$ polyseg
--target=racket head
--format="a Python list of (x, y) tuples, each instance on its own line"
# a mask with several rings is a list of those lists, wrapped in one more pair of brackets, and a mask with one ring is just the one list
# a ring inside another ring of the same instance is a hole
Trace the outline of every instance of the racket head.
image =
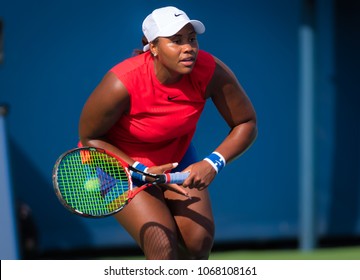
[(108, 154), (104, 150), (92, 147), (81, 147), (66, 152), (59, 157), (56, 162), (53, 169), (53, 185), (57, 196), (61, 203), (71, 212), (86, 217), (105, 217), (116, 213), (123, 209), (128, 202), (128, 194), (132, 191), (133, 187), (130, 175), (126, 164), (119, 159)]

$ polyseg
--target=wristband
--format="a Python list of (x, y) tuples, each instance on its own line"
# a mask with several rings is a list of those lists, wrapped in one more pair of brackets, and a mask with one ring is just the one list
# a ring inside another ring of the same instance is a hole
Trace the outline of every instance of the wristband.
[(203, 159), (212, 165), (211, 166), (215, 169), (215, 171), (218, 173), (225, 167), (226, 163), (225, 159), (224, 158), (221, 154), (217, 152), (213, 152), (207, 157)]
[[(136, 161), (132, 164), (132, 168), (133, 167), (140, 171), (145, 172), (147, 171), (148, 167), (141, 163), (137, 161)], [(143, 182), (147, 181), (144, 179), (146, 179), (145, 175), (140, 174), (135, 172), (131, 170), (130, 169), (130, 174), (132, 178), (139, 180)]]

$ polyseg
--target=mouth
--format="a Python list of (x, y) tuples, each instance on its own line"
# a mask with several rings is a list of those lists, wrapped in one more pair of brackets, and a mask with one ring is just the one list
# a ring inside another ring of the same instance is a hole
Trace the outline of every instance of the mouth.
[(180, 63), (183, 65), (187, 67), (193, 66), (193, 65), (195, 62), (195, 58), (193, 57), (189, 57), (187, 58), (182, 59), (181, 58)]

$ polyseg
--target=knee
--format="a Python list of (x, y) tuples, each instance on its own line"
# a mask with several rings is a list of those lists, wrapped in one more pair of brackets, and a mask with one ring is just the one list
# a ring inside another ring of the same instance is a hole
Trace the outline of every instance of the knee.
[(201, 230), (197, 230), (192, 233), (191, 236), (187, 236), (186, 239), (185, 243), (186, 251), (187, 254), (189, 259), (199, 260), (203, 259), (204, 260), (209, 258), (214, 241), (214, 230), (210, 231)]

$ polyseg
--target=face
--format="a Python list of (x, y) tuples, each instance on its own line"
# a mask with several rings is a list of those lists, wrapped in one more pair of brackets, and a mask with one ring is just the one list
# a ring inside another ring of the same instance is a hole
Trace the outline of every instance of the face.
[(198, 52), (198, 44), (195, 31), (192, 25), (188, 24), (182, 28), (179, 32), (172, 36), (168, 37), (159, 37), (156, 44), (150, 44), (150, 50), (157, 55), (156, 56), (155, 68), (158, 79), (163, 82), (170, 81), (170, 82), (181, 78), (182, 75), (187, 74), (191, 72), (195, 64)]

